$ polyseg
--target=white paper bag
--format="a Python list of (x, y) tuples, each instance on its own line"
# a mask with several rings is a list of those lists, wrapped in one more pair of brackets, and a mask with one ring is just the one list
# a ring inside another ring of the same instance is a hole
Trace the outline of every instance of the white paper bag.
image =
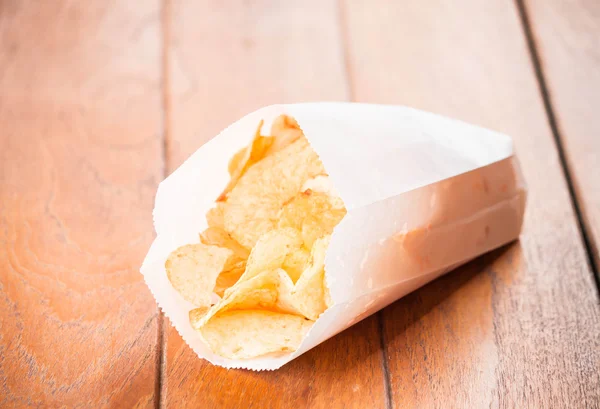
[[(265, 107), (237, 121), (199, 149), (179, 168), (159, 185), (153, 215), (157, 235), (140, 269), (158, 304), (189, 346), (201, 357), (223, 367), (268, 370), (276, 369), (346, 328), (461, 264), (517, 238), (522, 225), (526, 193), (510, 137), (447, 118), (405, 107), (347, 103), (304, 103)], [(198, 242), (198, 233), (207, 228), (205, 215), (229, 180), (227, 165), (231, 156), (250, 141), (260, 120), (264, 118), (266, 130), (274, 118), (283, 113), (293, 116), (322, 161), (335, 188), (345, 203), (348, 213), (333, 232), (326, 259), (326, 279), (334, 305), (319, 317), (297, 351), (282, 356), (237, 360), (226, 359), (212, 353), (189, 323), (188, 312), (195, 307), (183, 299), (168, 281), (164, 264), (170, 252), (181, 245)]]

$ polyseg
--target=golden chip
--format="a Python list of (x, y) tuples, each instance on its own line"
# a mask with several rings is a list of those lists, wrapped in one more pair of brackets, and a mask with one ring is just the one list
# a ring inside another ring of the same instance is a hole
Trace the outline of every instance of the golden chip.
[(334, 228), (342, 219), (346, 213), (343, 203), (340, 199), (324, 193), (319, 193), (308, 190), (299, 194), (282, 208), (280, 214), (278, 223), (279, 227), (290, 227), (296, 229), (301, 230), (304, 244), (306, 248), (311, 248), (317, 239), (332, 233)]
[(302, 240), (298, 231), (290, 228), (273, 230), (267, 233), (260, 238), (252, 250), (246, 264), (246, 269), (239, 281), (248, 280), (265, 271), (271, 270), (282, 267), (288, 255), (293, 252), (300, 249), (302, 245)]
[(321, 313), (327, 308), (324, 291), (324, 267), (326, 252), (329, 243), (330, 235), (316, 240), (311, 252), (311, 264), (302, 274), (298, 280), (292, 293), (294, 301), (294, 307), (309, 319), (316, 320)]
[(246, 359), (268, 354), (289, 352), (297, 349), (311, 326), (313, 322), (299, 316), (262, 310), (237, 310), (224, 313), (209, 322), (199, 330), (213, 352), (221, 356), (232, 359)]
[(228, 164), (228, 173), (232, 176), (237, 173), (239, 169), (244, 167), (244, 163), (247, 161), (247, 157), (248, 147), (244, 147), (234, 154), (234, 155), (230, 160)]
[(217, 278), (214, 292), (221, 296), (225, 290), (235, 284), (245, 270), (246, 265), (246, 261), (249, 255), (249, 251), (238, 243), (226, 232), (220, 228), (216, 227), (210, 227), (200, 234), (200, 241), (204, 244), (217, 246), (231, 250), (232, 254), (224, 265), (223, 270)]
[(304, 136), (303, 133), (295, 119), (286, 115), (281, 115), (273, 121), (271, 129), (271, 134), (274, 138), (273, 144), (268, 148), (267, 155), (272, 154), (284, 148)]
[(301, 190), (303, 192), (309, 190), (313, 192), (326, 194), (332, 197), (332, 201), (335, 197), (335, 207), (343, 207), (343, 203), (336, 192), (330, 179), (328, 175), (318, 175), (313, 178), (307, 180), (304, 184)]
[(224, 221), (224, 229), (229, 232), (240, 244), (247, 248), (252, 248), (260, 236), (276, 227), (279, 209), (297, 194), (304, 183), (309, 179), (324, 172), (323, 166), (315, 152), (311, 149), (305, 138), (301, 138), (290, 145), (272, 155), (268, 156), (247, 170), (229, 194), (228, 198), (223, 207)]
[(191, 244), (180, 247), (171, 253), (166, 261), (165, 266), (168, 278), (175, 289), (180, 293), (183, 298), (197, 306), (201, 307), (210, 305), (211, 295), (217, 279), (228, 260), (233, 254), (231, 250), (214, 246), (208, 246), (200, 243), (198, 244)]
[(194, 309), (189, 312), (189, 318), (191, 323), (195, 322), (199, 322), (208, 312), (211, 309), (208, 307), (200, 307)]
[(302, 248), (297, 248), (288, 253), (281, 267), (283, 269), (286, 271), (294, 283), (295, 283), (307, 267), (309, 264), (310, 257), (310, 253), (306, 249)]
[(269, 271), (265, 271), (245, 281), (241, 280), (239, 281), (225, 293), (223, 298), (216, 304), (212, 306), (208, 312), (199, 321), (194, 324), (195, 329), (199, 329), (216, 315), (230, 310), (251, 309), (267, 309), (273, 311), (288, 313), (298, 313), (291, 300), (293, 288), (293, 283), (285, 271), (278, 268)]
[(217, 227), (223, 229), (224, 225), (223, 212), (223, 203), (217, 203), (215, 207), (210, 209), (207, 213), (206, 216), (207, 223), (209, 227)]
[(222, 297), (227, 289), (231, 287), (236, 284), (239, 279), (243, 274), (245, 270), (246, 262), (240, 262), (239, 264), (234, 266), (230, 269), (226, 271), (221, 272), (217, 278), (215, 286), (213, 291), (218, 295)]
[[(184, 246), (172, 252), (165, 265), (169, 279), (176, 290), (187, 300), (199, 306), (188, 313), (190, 322), (214, 353), (230, 359), (246, 359), (269, 354), (279, 354), (296, 350), (314, 321), (333, 303), (325, 282), (325, 255), (333, 229), (347, 213), (344, 204), (335, 192), (319, 158), (309, 144), (297, 122), (286, 114), (274, 119), (270, 136), (261, 136), (262, 120), (250, 144), (236, 153), (227, 164), (231, 179), (213, 208), (206, 215), (208, 228), (200, 234), (200, 244)], [(210, 306), (212, 291), (222, 297), (216, 305)]]
[(224, 201), (226, 200), (229, 192), (234, 188), (238, 181), (251, 166), (259, 161), (265, 156), (267, 151), (273, 142), (273, 138), (262, 136), (260, 133), (263, 123), (262, 119), (249, 146), (236, 153), (230, 161), (228, 167), (231, 178), (227, 186), (217, 199), (217, 202)]
[[(233, 286), (229, 294), (207, 312), (201, 311), (190, 315), (190, 321), (193, 327), (198, 330), (214, 352), (222, 356), (238, 359), (258, 356), (273, 352), (283, 352), (297, 347), (312, 322), (298, 315), (288, 313), (296, 312), (290, 304), (292, 287), (291, 279), (282, 269), (267, 271)], [(282, 337), (294, 342), (290, 344), (280, 342)]]
[(250, 252), (231, 237), (231, 235), (224, 230), (218, 227), (210, 227), (200, 234), (200, 240), (203, 244), (216, 246), (230, 249), (239, 260), (244, 260), (248, 258)]

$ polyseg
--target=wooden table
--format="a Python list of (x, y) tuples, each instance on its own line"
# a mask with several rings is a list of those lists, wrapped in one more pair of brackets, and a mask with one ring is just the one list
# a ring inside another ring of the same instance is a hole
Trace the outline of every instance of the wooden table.
[[(77, 2), (0, 0), (0, 407), (329, 408), (600, 408), (600, 311), (598, 291), (600, 215), (600, 2), (591, 0), (321, 1), (288, 2), (272, 1), (145, 0), (137, 2), (90, 0)], [(161, 314), (137, 270), (154, 235), (151, 216), (156, 185), (220, 129), (246, 113), (266, 104), (310, 100), (346, 100), (410, 105), (512, 134), (529, 188), (528, 210), (521, 240), (482, 257), (419, 290), (356, 325), (275, 372), (228, 371), (198, 359)]]

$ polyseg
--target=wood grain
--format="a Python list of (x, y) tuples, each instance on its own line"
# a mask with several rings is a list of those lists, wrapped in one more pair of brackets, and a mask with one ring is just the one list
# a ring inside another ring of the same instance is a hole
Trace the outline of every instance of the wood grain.
[(384, 333), (394, 407), (553, 408), (600, 407), (600, 318), (598, 298), (549, 126), (516, 9), (512, 2), (465, 0), (457, 2), (438, 0), (424, 5), (418, 2), (345, 1), (344, 8), (350, 78), (353, 94), (358, 101), (406, 104), (451, 116), (513, 135), (529, 190), (528, 212), (521, 241), (477, 260), (403, 299), (384, 310)]
[[(196, 149), (227, 125), (259, 107), (274, 103), (308, 100), (344, 100), (348, 98), (336, 1), (312, 1), (297, 3), (271, 1), (243, 2), (227, 1), (223, 2), (178, 0), (170, 2), (166, 17), (168, 32), (169, 131), (168, 168), (170, 172)], [(371, 317), (304, 355), (276, 372), (252, 372), (217, 368), (197, 358), (166, 320), (165, 325), (166, 352), (163, 377), (162, 401), (165, 407), (256, 408), (325, 408), (333, 407), (380, 408), (386, 405), (386, 397), (379, 328), (376, 317)]]
[(581, 0), (570, 1), (562, 0), (525, 1), (526, 10), (541, 64), (542, 73), (548, 89), (549, 98), (555, 118), (558, 132), (564, 148), (566, 159), (590, 244), (596, 268), (600, 265), (600, 182), (598, 178), (600, 174), (600, 119), (598, 107), (600, 103), (600, 2)]
[(146, 1), (131, 7), (124, 2), (26, 2), (9, 0), (0, 2), (0, 407), (153, 407), (156, 376), (157, 307), (137, 270), (152, 238), (151, 213), (155, 189), (162, 176), (158, 2)]
[[(442, 407), (541, 408), (600, 407), (600, 308), (597, 294), (515, 5), (503, 0), (472, 0), (420, 2), (357, 1), (257, 2), (172, 0), (141, 2), (31, 2), (0, 0), (0, 407), (284, 407)], [(155, 303), (137, 271), (152, 238), (151, 213), (157, 182), (221, 129), (246, 113), (270, 103), (350, 99), (366, 102), (401, 103), (455, 117), (514, 135), (530, 193), (527, 217), (521, 241), (495, 251), (417, 291), (316, 348), (274, 373), (218, 369), (197, 358), (165, 320), (162, 336)], [(597, 68), (600, 10), (596, 3), (583, 0), (524, 0), (556, 121), (597, 266), (599, 262), (600, 191), (597, 184), (600, 122), (596, 117), (600, 80)]]

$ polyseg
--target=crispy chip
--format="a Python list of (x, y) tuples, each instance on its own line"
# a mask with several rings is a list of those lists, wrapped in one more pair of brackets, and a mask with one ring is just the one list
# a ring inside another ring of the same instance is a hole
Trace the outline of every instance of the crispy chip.
[(216, 203), (216, 207), (212, 208), (207, 212), (206, 217), (207, 223), (209, 227), (215, 227), (223, 229), (224, 225), (223, 207), (223, 203)]
[(262, 119), (251, 143), (247, 147), (242, 150), (237, 152), (230, 161), (228, 165), (228, 170), (230, 174), (231, 178), (227, 186), (217, 199), (217, 202), (225, 201), (230, 191), (234, 188), (238, 181), (251, 166), (261, 160), (266, 154), (269, 147), (273, 144), (274, 138), (262, 136), (260, 133), (263, 123)]
[(189, 312), (189, 318), (191, 323), (194, 322), (198, 322), (207, 314), (210, 309), (209, 307), (200, 307), (194, 309)]
[(230, 288), (234, 290), (230, 294), (226, 294), (223, 299), (212, 307), (210, 312), (206, 316), (201, 325), (203, 325), (215, 316), (230, 310), (259, 309), (265, 309), (272, 310), (276, 309), (277, 297), (278, 295), (277, 284), (279, 280), (279, 270), (273, 270), (270, 272), (266, 272), (258, 276), (250, 283), (242, 283)]
[(230, 249), (239, 260), (246, 260), (248, 257), (250, 252), (231, 237), (231, 235), (221, 228), (217, 227), (210, 227), (200, 234), (200, 240), (203, 244), (216, 246)]
[(213, 291), (219, 296), (223, 297), (225, 291), (229, 288), (235, 285), (239, 279), (243, 274), (245, 270), (246, 264), (245, 262), (242, 262), (237, 265), (233, 266), (230, 270), (222, 272), (217, 278), (215, 286)]
[(204, 244), (209, 245), (213, 245), (231, 250), (232, 254), (224, 265), (223, 270), (217, 278), (214, 292), (220, 296), (222, 296), (225, 290), (235, 284), (241, 276), (245, 270), (246, 265), (246, 261), (249, 255), (249, 251), (238, 243), (225, 231), (217, 227), (210, 227), (200, 234), (200, 241)]
[(335, 190), (331, 181), (328, 175), (318, 175), (313, 178), (307, 180), (302, 187), (301, 191), (303, 192), (309, 190), (313, 192), (322, 193), (326, 194), (334, 198), (338, 201), (340, 201), (341, 205), (335, 204), (339, 207), (343, 207), (343, 202), (342, 204), (339, 196)]
[[(280, 269), (263, 272), (246, 281), (236, 284), (230, 293), (208, 311), (198, 310), (190, 314), (190, 321), (193, 327), (198, 330), (214, 352), (222, 356), (235, 359), (250, 358), (274, 352), (283, 352), (296, 349), (313, 322), (297, 314), (301, 312), (311, 317), (318, 317), (324, 309), (322, 281), (324, 254), (329, 239), (322, 239), (316, 242), (312, 255), (312, 265), (304, 272), (294, 289), (288, 275)], [(281, 343), (281, 338), (294, 341), (290, 344)]]
[(221, 356), (232, 359), (245, 359), (268, 354), (289, 352), (297, 349), (311, 326), (313, 322), (299, 316), (261, 310), (237, 310), (224, 313), (209, 322), (199, 330), (213, 352)]
[[(322, 298), (322, 285), (324, 250), (328, 240), (318, 240), (312, 255), (312, 264), (303, 275), (295, 287), (287, 273), (280, 269), (265, 271), (245, 281), (240, 281), (226, 293), (224, 298), (207, 312), (203, 310), (194, 310), (190, 315), (190, 321), (193, 327), (198, 330), (214, 352), (226, 357), (237, 358), (249, 358), (287, 349), (279, 346), (275, 349), (266, 346), (282, 334), (298, 336), (297, 342), (301, 342), (304, 334), (298, 335), (299, 328), (289, 322), (301, 323), (307, 330), (313, 322), (306, 320), (301, 314), (317, 317), (324, 309)], [(274, 326), (266, 341), (256, 333), (255, 322), (247, 312), (264, 313), (261, 319), (267, 319), (261, 324), (267, 332), (271, 331), (271, 325), (279, 319), (288, 322), (285, 327)], [(285, 328), (292, 324), (293, 331), (289, 334)], [(319, 295), (321, 304), (317, 303)], [(235, 350), (228, 349), (233, 346)]]
[(327, 307), (324, 294), (324, 265), (326, 252), (330, 239), (330, 235), (316, 240), (311, 252), (311, 264), (302, 274), (298, 280), (292, 293), (294, 301), (294, 307), (309, 319), (316, 320), (318, 317)]
[(232, 177), (239, 169), (244, 167), (245, 162), (247, 162), (247, 157), (248, 147), (244, 147), (234, 154), (234, 155), (230, 160), (228, 164), (228, 172)]
[(300, 130), (300, 127), (298, 123), (293, 117), (283, 114), (277, 117), (273, 122), (271, 128), (271, 135), (275, 137), (283, 137), (284, 133), (290, 130)]
[(309, 264), (310, 258), (310, 253), (303, 248), (298, 248), (291, 251), (285, 258), (281, 266), (288, 274), (294, 283), (300, 278), (300, 276), (304, 271)]
[(260, 238), (252, 250), (248, 259), (245, 271), (239, 281), (245, 281), (265, 271), (271, 270), (282, 267), (288, 255), (293, 252), (300, 249), (302, 245), (302, 240), (298, 231), (290, 228), (272, 230)]
[[(280, 269), (267, 271), (234, 286), (229, 294), (207, 312), (201, 311), (190, 315), (191, 326), (198, 330), (214, 352), (222, 356), (233, 358), (249, 358), (273, 352), (286, 351), (290, 348), (296, 348), (304, 335), (304, 329), (308, 329), (312, 323), (303, 317), (288, 312), (296, 312), (291, 305), (292, 282), (286, 272)], [(281, 335), (285, 339), (294, 340), (293, 344), (280, 343)]]
[[(346, 214), (344, 204), (335, 191), (318, 157), (309, 144), (296, 121), (286, 114), (274, 119), (270, 136), (261, 136), (262, 120), (250, 144), (236, 153), (227, 165), (231, 180), (212, 209), (206, 215), (208, 228), (200, 234), (201, 244), (183, 246), (172, 253), (165, 265), (170, 281), (183, 297), (199, 307), (189, 312), (190, 323), (215, 353), (227, 358), (244, 359), (270, 354), (279, 354), (296, 350), (314, 322), (332, 303), (325, 279), (324, 260), (333, 229)], [(213, 290), (221, 298), (214, 306), (210, 303)]]
[(281, 115), (273, 121), (271, 129), (271, 134), (274, 138), (273, 143), (267, 151), (267, 155), (272, 154), (286, 147), (303, 136), (303, 133), (295, 119), (286, 115)]
[(171, 253), (166, 261), (165, 266), (168, 278), (175, 289), (180, 293), (183, 298), (197, 306), (202, 307), (210, 305), (211, 298), (211, 294), (215, 285), (217, 278), (222, 271), (227, 261), (233, 255), (231, 250), (214, 246), (208, 246), (200, 243), (187, 245), (180, 247)]
[[(331, 234), (337, 222), (333, 217), (326, 218), (321, 220), (314, 216), (307, 216), (303, 222), (301, 234), (305, 247), (312, 247), (316, 240), (328, 234)], [(344, 216), (342, 215), (339, 220)]]
[(240, 244), (247, 248), (252, 248), (261, 235), (277, 227), (277, 214), (281, 207), (298, 193), (303, 184), (309, 179), (324, 172), (323, 166), (316, 154), (311, 148), (305, 138), (300, 138), (289, 146), (265, 158), (247, 170), (229, 194), (228, 198), (223, 207), (224, 221), (224, 229), (229, 232)]
[(312, 214), (311, 210), (314, 205), (317, 198), (312, 191), (308, 190), (299, 193), (299, 194), (286, 203), (279, 213), (278, 220), (278, 225), (280, 228), (287, 227), (301, 231), (304, 218), (308, 215)]
[(265, 271), (245, 281), (240, 281), (226, 291), (223, 298), (216, 304), (211, 307), (207, 314), (203, 316), (201, 320), (195, 323), (194, 327), (198, 329), (215, 316), (230, 310), (251, 309), (267, 309), (273, 311), (288, 313), (295, 313), (300, 316), (299, 311), (295, 308), (291, 299), (294, 286), (290, 278), (284, 270), (277, 268), (276, 269)]
[(320, 193), (307, 190), (299, 194), (282, 208), (280, 214), (278, 223), (279, 227), (290, 227), (296, 229), (301, 230), (304, 244), (306, 248), (311, 248), (317, 239), (332, 233), (333, 229), (341, 220), (345, 216), (346, 212), (342, 200), (324, 193)]

